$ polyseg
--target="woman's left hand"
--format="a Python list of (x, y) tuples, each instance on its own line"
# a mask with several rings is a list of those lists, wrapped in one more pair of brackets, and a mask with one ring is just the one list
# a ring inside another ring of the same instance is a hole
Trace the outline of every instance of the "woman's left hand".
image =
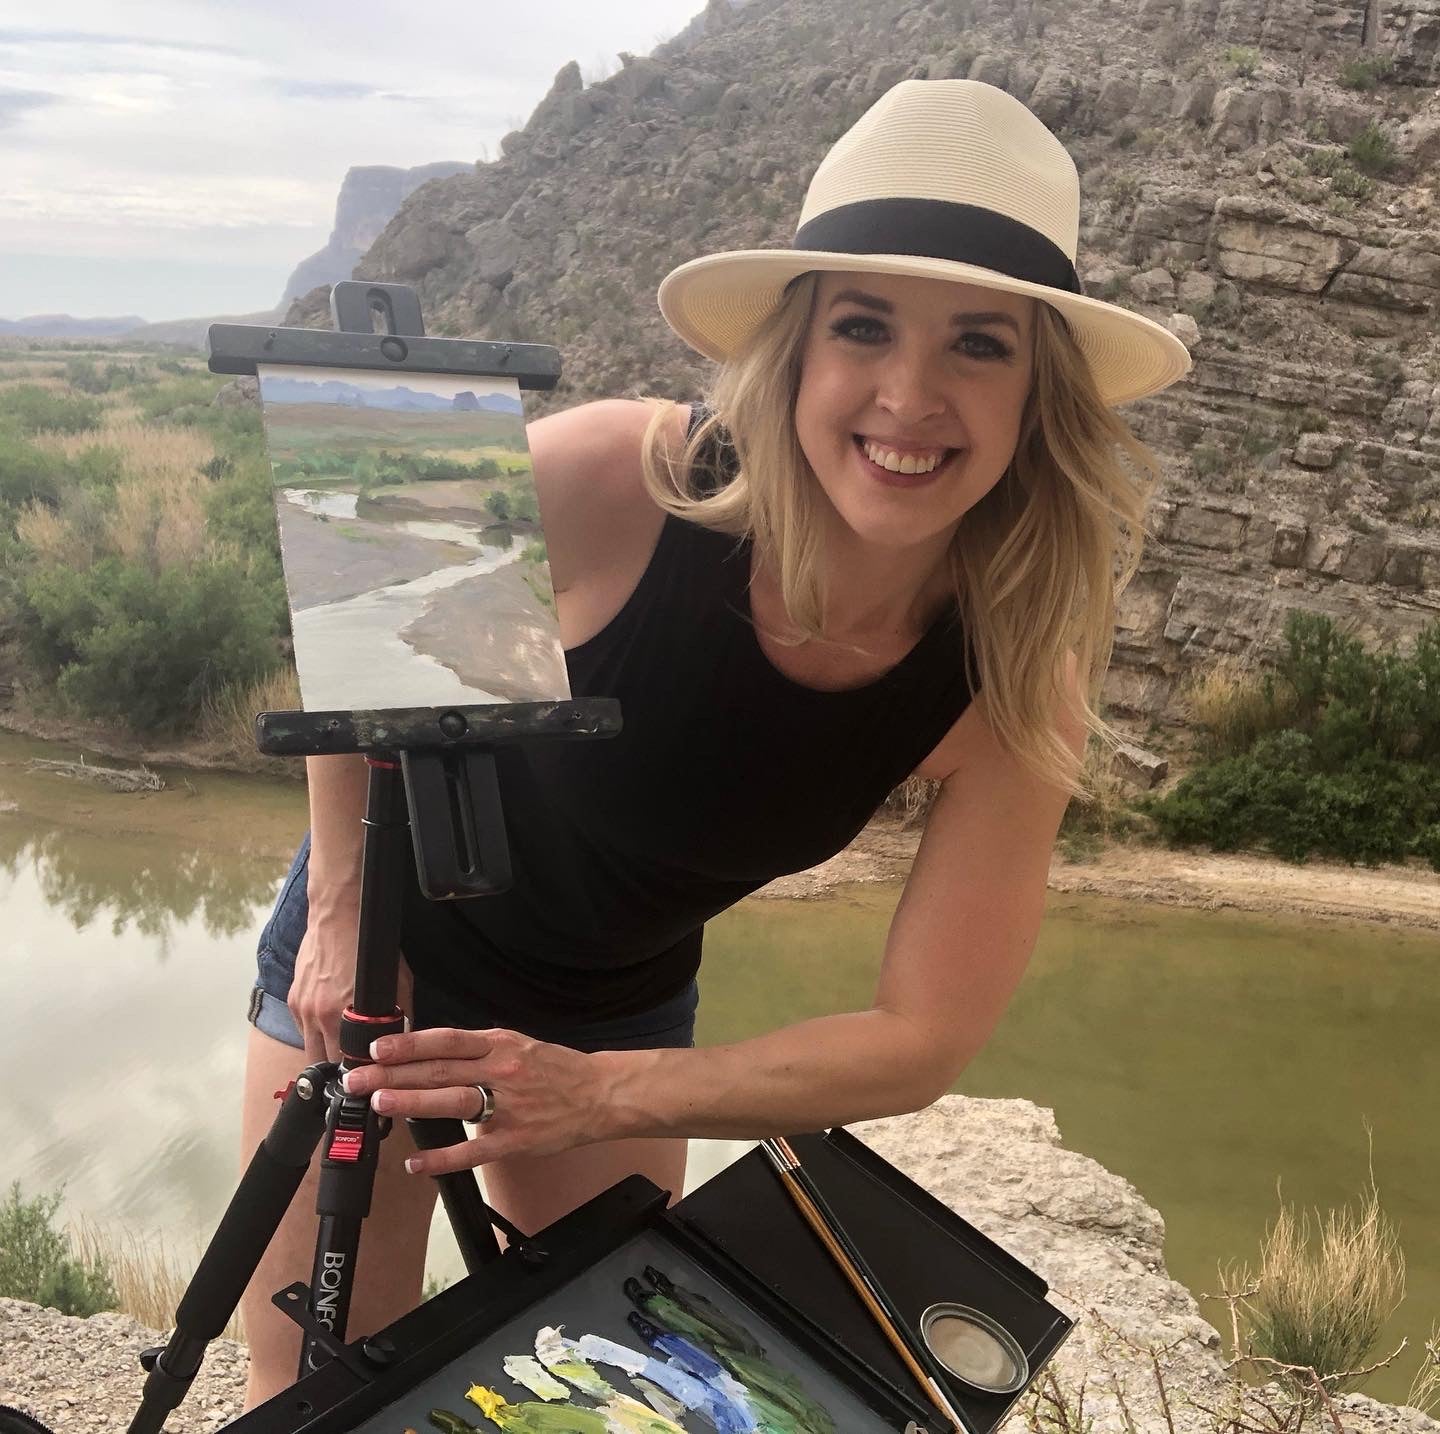
[(606, 1138), (613, 1133), (596, 1127), (600, 1110), (593, 1057), (503, 1029), (479, 1030), (435, 1028), (380, 1038), (371, 1048), (376, 1063), (349, 1071), (344, 1084), (350, 1094), (370, 1094), (372, 1107), (383, 1116), (475, 1120), (483, 1101), (476, 1087), (484, 1084), (492, 1094), (494, 1115), (464, 1144), (419, 1152), (405, 1163), (411, 1173), (433, 1176), (472, 1168), (506, 1156), (550, 1154)]

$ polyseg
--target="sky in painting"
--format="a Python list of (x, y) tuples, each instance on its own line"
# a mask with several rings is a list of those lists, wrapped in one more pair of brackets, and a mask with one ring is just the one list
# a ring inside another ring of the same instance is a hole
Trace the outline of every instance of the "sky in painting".
[(56, 4), (0, 7), (0, 318), (55, 312), (86, 316), (136, 314), (148, 320), (264, 310), (277, 303), (291, 268), (327, 240), (341, 179), (353, 164), (411, 165), (493, 157), (503, 134), (523, 123), (562, 65), (573, 58), (589, 81), (614, 71), (620, 49), (642, 54), (679, 31), (703, 6), (703, 0), (628, 0), (616, 6), (577, 0), (512, 5), (434, 0), (428, 5), (381, 0), (246, 0), (240, 4), (206, 0), (57, 0)]

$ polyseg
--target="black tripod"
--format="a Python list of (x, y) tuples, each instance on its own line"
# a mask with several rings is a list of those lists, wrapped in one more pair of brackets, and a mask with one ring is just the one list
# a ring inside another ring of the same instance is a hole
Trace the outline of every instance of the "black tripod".
[[(341, 1082), (346, 1071), (368, 1062), (371, 1041), (405, 1027), (396, 1001), (406, 844), (413, 843), (421, 888), (432, 899), (484, 896), (510, 886), (510, 866), (494, 751), (508, 742), (606, 737), (620, 730), (618, 704), (606, 698), (430, 710), (263, 714), (257, 721), (257, 745), (270, 755), (365, 754), (369, 768), (354, 996), (340, 1023), (341, 1062), (317, 1062), (303, 1069), (282, 1093), (273, 1126), (254, 1155), (177, 1309), (175, 1331), (167, 1344), (140, 1356), (148, 1378), (129, 1434), (158, 1434), (199, 1371), (206, 1348), (230, 1319), (320, 1146), (319, 1227), (310, 1285), (297, 1283), (275, 1294), (274, 1301), (303, 1331), (300, 1377), (332, 1360), (366, 1380), (392, 1357), (382, 1339), (345, 1343), (361, 1224), (369, 1213), (379, 1146), (391, 1124), (373, 1112), (366, 1097), (346, 1095)], [(350, 282), (336, 286), (331, 300), (339, 332), (215, 325), (209, 330), (213, 371), (252, 374), (261, 362), (507, 377), (530, 389), (554, 387), (559, 357), (550, 347), (425, 339), (417, 298), (407, 287)], [(497, 1228), (528, 1261), (544, 1260), (544, 1253), (484, 1202), (472, 1170), (439, 1177), (441, 1196), (468, 1271), (498, 1257)], [(418, 1147), (438, 1149), (466, 1138), (459, 1120), (408, 1121)], [(377, 312), (385, 319), (385, 333), (373, 330)]]

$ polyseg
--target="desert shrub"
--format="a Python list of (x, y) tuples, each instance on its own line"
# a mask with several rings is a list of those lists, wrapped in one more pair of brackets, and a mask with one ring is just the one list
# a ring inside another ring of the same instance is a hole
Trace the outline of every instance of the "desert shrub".
[(1381, 1209), (1374, 1185), (1364, 1192), (1357, 1210), (1348, 1206), (1313, 1215), (1285, 1204), (1262, 1242), (1258, 1272), (1241, 1271), (1240, 1285), (1255, 1288), (1241, 1303), (1251, 1347), (1259, 1355), (1299, 1369), (1280, 1378), (1301, 1394), (1313, 1389), (1310, 1371), (1330, 1394), (1353, 1387), (1384, 1326), (1404, 1295), (1405, 1263), (1396, 1228)]
[(1373, 176), (1382, 176), (1390, 172), (1398, 163), (1399, 153), (1394, 140), (1372, 120), (1368, 122), (1348, 144), (1347, 153), (1354, 167), (1363, 174)]
[[(1370, 651), (1321, 615), (1291, 613), (1285, 626), (1287, 646), (1267, 689), (1231, 703), (1233, 726), (1215, 750), (1231, 750), (1191, 772), (1169, 793), (1141, 804), (1167, 839), (1180, 844), (1205, 844), (1224, 851), (1257, 844), (1296, 861), (1318, 852), (1369, 864), (1418, 856), (1440, 871), (1440, 673), (1440, 621), (1421, 631), (1410, 657), (1391, 651)], [(1247, 750), (1235, 751), (1247, 725), (1257, 733)], [(1289, 725), (1274, 731), (1273, 720), (1283, 712)]]
[(1240, 77), (1251, 77), (1258, 71), (1261, 63), (1261, 52), (1255, 47), (1239, 45), (1230, 45), (1223, 53), (1222, 60), (1230, 69), (1232, 73)]
[(1223, 449), (1212, 443), (1205, 443), (1196, 447), (1191, 454), (1192, 467), (1196, 476), (1203, 479), (1212, 476), (1225, 468), (1227, 456)]
[(1106, 841), (1123, 840), (1135, 833), (1142, 824), (1131, 796), (1131, 789), (1117, 771), (1111, 748), (1092, 737), (1086, 751), (1082, 780), (1088, 794), (1086, 798), (1072, 798), (1061, 820), (1058, 837), (1058, 845), (1070, 859), (1084, 859)]
[(180, 411), (196, 406), (210, 407), (217, 390), (225, 380), (207, 373), (192, 374), (178, 376), (156, 386), (141, 397), (139, 406), (145, 419), (149, 421), (180, 416)]
[(148, 565), (107, 557), (85, 572), (62, 566), (38, 566), (21, 580), (21, 635), (38, 669), (52, 677), (60, 696), (84, 715), (118, 719), (141, 731), (176, 731), (196, 725), (206, 699), (229, 683), (251, 681), (276, 663), (277, 616), (272, 595), (254, 584), (242, 563), (223, 559), (154, 572)]
[(18, 1180), (11, 1185), (8, 1199), (0, 1207), (0, 1296), (32, 1302), (82, 1317), (117, 1308), (118, 1301), (109, 1270), (104, 1260), (87, 1260), (74, 1256), (67, 1234), (54, 1224), (63, 1196), (59, 1193), (23, 1198)]
[(63, 459), (51, 452), (41, 449), (0, 428), (0, 509), (16, 511), (33, 502), (52, 505), (59, 501), (64, 470)]
[(76, 433), (97, 427), (102, 407), (92, 398), (53, 392), (34, 384), (20, 384), (0, 392), (0, 429), (7, 428), (21, 435), (43, 433)]
[(1303, 166), (1309, 173), (1325, 177), (1332, 176), (1343, 166), (1346, 155), (1344, 150), (1339, 148), (1308, 150), (1303, 157)]
[(1388, 55), (1364, 55), (1345, 62), (1341, 69), (1338, 80), (1343, 87), (1365, 91), (1373, 90), (1381, 80), (1389, 76), (1393, 69), (1393, 60)]

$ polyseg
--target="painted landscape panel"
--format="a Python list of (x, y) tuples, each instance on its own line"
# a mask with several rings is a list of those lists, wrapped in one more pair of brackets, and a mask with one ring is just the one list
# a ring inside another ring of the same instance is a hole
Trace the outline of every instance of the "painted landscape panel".
[(570, 695), (518, 389), (510, 380), (261, 365), (259, 377), (303, 707), (308, 711), (385, 709), (556, 700)]

